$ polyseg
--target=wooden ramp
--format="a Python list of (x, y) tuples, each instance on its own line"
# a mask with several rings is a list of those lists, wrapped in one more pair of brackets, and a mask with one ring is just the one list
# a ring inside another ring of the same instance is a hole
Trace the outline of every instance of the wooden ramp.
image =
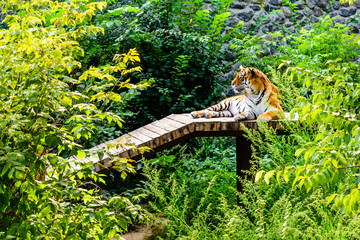
[[(258, 127), (256, 121), (252, 120), (238, 122), (231, 118), (210, 118), (212, 119), (200, 118), (196, 119), (192, 118), (190, 114), (172, 114), (162, 119), (149, 124), (126, 134), (116, 139), (106, 142), (95, 147), (89, 150), (94, 150), (116, 144), (122, 147), (110, 149), (110, 153), (122, 158), (140, 159), (143, 155), (138, 151), (132, 149), (135, 147), (143, 147), (145, 146), (151, 148), (151, 152), (145, 153), (145, 157), (149, 155), (171, 147), (188, 140), (193, 137), (222, 136), (226, 136), (241, 137), (244, 132), (241, 123), (248, 128), (255, 129)], [(97, 172), (103, 169), (98, 163), (100, 162), (103, 165), (108, 168), (112, 166), (112, 162), (105, 154), (102, 160), (97, 157), (92, 157), (81, 160), (84, 161), (93, 161)], [(270, 121), (269, 125), (276, 129), (281, 130), (280, 121)], [(288, 114), (286, 114), (286, 119), (290, 119)], [(246, 140), (241, 141), (239, 139), (239, 145)], [(247, 142), (246, 148), (250, 148), (250, 146)], [(237, 152), (241, 150), (240, 148)]]

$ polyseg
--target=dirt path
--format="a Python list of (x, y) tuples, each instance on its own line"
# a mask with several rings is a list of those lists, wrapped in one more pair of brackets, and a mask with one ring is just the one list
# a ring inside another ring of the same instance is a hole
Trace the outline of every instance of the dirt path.
[(122, 237), (126, 240), (133, 240), (156, 239), (156, 237), (162, 237), (162, 238), (166, 237), (166, 222), (168, 222), (168, 218), (167, 220), (164, 216), (157, 216), (156, 219), (152, 219), (148, 225), (144, 224), (139, 225), (137, 226), (133, 229), (121, 236)]
[(126, 240), (144, 240), (145, 236), (149, 235), (151, 232), (150, 227), (145, 224), (143, 225), (137, 226), (136, 229), (132, 230), (129, 232), (121, 236)]

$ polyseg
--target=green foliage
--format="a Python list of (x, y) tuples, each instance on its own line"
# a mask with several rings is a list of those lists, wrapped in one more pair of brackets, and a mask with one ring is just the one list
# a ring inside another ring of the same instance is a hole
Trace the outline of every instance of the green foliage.
[[(101, 111), (106, 111), (108, 115), (116, 116), (120, 121), (112, 121), (109, 117), (104, 114), (98, 115), (102, 121), (106, 117), (110, 124), (98, 121), (91, 123), (91, 126), (87, 128), (92, 130), (94, 137), (82, 141), (85, 147), (92, 147), (101, 143), (107, 140), (112, 140), (122, 134), (120, 130), (124, 116), (128, 115), (125, 110), (125, 102), (135, 97), (137, 92), (145, 88), (149, 87), (152, 81), (142, 81), (136, 84), (130, 83), (130, 76), (135, 73), (141, 72), (141, 67), (136, 65), (140, 63), (140, 57), (138, 53), (135, 49), (130, 49), (127, 54), (116, 54), (113, 59), (113, 61), (117, 65), (113, 66), (109, 64), (98, 68), (90, 67), (90, 69), (83, 72), (79, 79), (80, 83), (77, 85), (77, 89), (82, 93), (89, 97), (90, 101)], [(74, 132), (78, 128), (83, 128), (87, 124), (84, 122), (75, 126), (72, 125), (66, 126)], [(78, 117), (74, 116), (67, 121), (69, 122)]]
[[(234, 36), (238, 36), (241, 23), (235, 28), (227, 29), (224, 25), (229, 15), (228, 8), (232, 1), (214, 1), (210, 4), (200, 1), (178, 1), (159, 0), (155, 1), (144, 1), (130, 2), (122, 1), (109, 6), (105, 13), (97, 16), (94, 23), (105, 28), (105, 36), (99, 35), (95, 38), (91, 37), (81, 42), (89, 54), (85, 60), (86, 64), (95, 66), (108, 64), (109, 58), (116, 52), (125, 52), (131, 48), (136, 47), (142, 57), (141, 66), (143, 70), (142, 74), (136, 74), (131, 78), (136, 81), (153, 78), (155, 82), (152, 87), (137, 93), (137, 97), (125, 101), (126, 109), (119, 112), (126, 112), (133, 117), (124, 116), (129, 126), (139, 126), (164, 116), (170, 113), (188, 112), (196, 109), (203, 108), (218, 100), (224, 84), (228, 85), (228, 82), (224, 83), (219, 78), (219, 74), (225, 66), (222, 61), (225, 57), (223, 44), (231, 41)], [(112, 111), (117, 112), (119, 107), (114, 105)]]
[(340, 0), (341, 5), (342, 4), (349, 3), (351, 5), (355, 4), (356, 0)]
[[(337, 212), (335, 208), (329, 209), (327, 205), (325, 189), (319, 189), (310, 194), (305, 194), (301, 191), (291, 191), (291, 186), (279, 185), (274, 180), (267, 185), (255, 183), (251, 180), (242, 180), (244, 189), (240, 196), (241, 207), (236, 206), (235, 197), (235, 173), (233, 168), (229, 172), (227, 161), (221, 161), (223, 154), (232, 141), (215, 139), (205, 139), (200, 141), (203, 147), (188, 157), (182, 158), (171, 156), (164, 156), (151, 160), (152, 164), (145, 164), (145, 175), (148, 179), (146, 184), (152, 207), (166, 216), (165, 235), (167, 239), (256, 239), (260, 238), (273, 239), (283, 238), (288, 239), (345, 239), (357, 236), (360, 230), (358, 217), (347, 216)], [(276, 149), (280, 145), (284, 145), (285, 150), (295, 150), (296, 146), (291, 149), (282, 141), (272, 148)], [(232, 154), (230, 162), (234, 163), (236, 157)], [(203, 161), (203, 155), (207, 156), (208, 160)], [(287, 138), (281, 135), (276, 138)], [(279, 163), (280, 166), (287, 163)]]
[[(232, 206), (236, 205), (235, 172), (235, 159), (234, 152), (230, 150), (221, 151), (234, 141), (224, 138), (222, 139), (210, 138), (200, 140), (198, 144), (205, 146), (200, 150), (195, 152), (189, 157), (183, 157), (182, 153), (185, 149), (181, 150), (179, 156), (161, 156), (146, 163), (144, 169), (144, 174), (147, 179), (145, 185), (151, 201), (150, 204), (156, 211), (163, 212), (169, 220), (166, 226), (167, 234), (167, 239), (176, 239), (186, 236), (190, 239), (198, 239), (215, 237), (216, 233), (210, 233), (211, 229), (220, 221), (213, 216), (224, 214), (219, 206), (223, 201)], [(219, 198), (220, 194), (226, 195), (230, 200)], [(203, 156), (208, 156), (204, 160)]]
[[(235, 38), (231, 44), (231, 48), (238, 52), (239, 60), (244, 66), (252, 66), (263, 70), (265, 73), (270, 71), (269, 66), (273, 68), (280, 66), (289, 65), (309, 69), (318, 70), (327, 68), (327, 61), (339, 59), (345, 62), (351, 62), (355, 60), (359, 54), (359, 51), (357, 43), (359, 39), (354, 40), (354, 34), (347, 34), (351, 31), (348, 27), (340, 24), (333, 24), (334, 18), (327, 17), (323, 18), (319, 18), (319, 22), (307, 25), (293, 33), (286, 29), (267, 34), (260, 36), (247, 36), (240, 38)], [(263, 19), (268, 18), (270, 14), (260, 18), (258, 22), (261, 26)]]
[(291, 11), (294, 12), (297, 10), (298, 6), (295, 2), (294, 4), (291, 0), (281, 0), (283, 3), (283, 5), (288, 6)]
[[(10, 11), (5, 20), (9, 28), (0, 31), (0, 93), (0, 203), (0, 237), (8, 239), (104, 239), (116, 237), (127, 229), (127, 225), (133, 222), (144, 221), (145, 217), (138, 206), (125, 197), (119, 196), (108, 199), (103, 196), (97, 183), (104, 182), (101, 175), (95, 173), (93, 163), (78, 160), (93, 153), (81, 151), (76, 141), (82, 138), (90, 139), (95, 122), (106, 120), (121, 126), (121, 118), (110, 112), (102, 111), (101, 106), (121, 101), (121, 96), (111, 90), (115, 87), (126, 88), (139, 88), (147, 85), (135, 86), (110, 74), (119, 71), (136, 71), (137, 69), (128, 69), (127, 61), (137, 62), (139, 57), (134, 50), (128, 54), (115, 56), (115, 66), (108, 66), (104, 68), (90, 68), (76, 80), (72, 74), (81, 65), (79, 60), (84, 54), (77, 41), (86, 35), (104, 32), (101, 28), (87, 24), (98, 10), (102, 10), (106, 4), (102, 2), (73, 1), (69, 3), (44, 0), (42, 1), (2, 1), (0, 5), (3, 12)], [(102, 83), (89, 88), (88, 95), (77, 91), (78, 86), (89, 81)], [(134, 172), (133, 167), (123, 158), (123, 173)], [(76, 154), (78, 158), (64, 158)]]
[[(346, 213), (357, 212), (359, 204), (358, 189), (358, 151), (360, 139), (358, 121), (359, 92), (360, 92), (358, 64), (350, 62), (354, 60), (360, 50), (358, 44), (354, 40), (354, 35), (347, 34), (348, 29), (342, 25), (333, 26), (330, 18), (325, 18), (318, 24), (314, 24), (314, 28), (308, 31), (304, 29), (300, 31), (300, 35), (294, 38), (295, 49), (291, 51), (290, 58), (296, 63), (297, 67), (288, 67), (287, 72), (292, 80), (297, 81), (302, 85), (300, 89), (306, 89), (305, 95), (298, 98), (298, 103), (290, 114), (298, 112), (300, 122), (303, 127), (311, 129), (311, 138), (304, 138), (304, 134), (294, 134), (303, 142), (295, 147), (296, 151), (292, 151), (293, 156), (287, 159), (297, 159), (295, 165), (289, 161), (280, 171), (274, 170), (268, 171), (264, 176), (265, 181), (269, 184), (271, 177), (275, 177), (280, 184), (282, 178), (287, 182), (291, 182), (293, 188), (297, 186), (305, 188), (307, 192), (317, 189), (320, 185), (328, 187), (329, 203), (334, 200), (337, 207), (342, 207)], [(259, 171), (256, 176), (256, 180), (260, 179), (265, 171)], [(281, 159), (278, 155), (275, 159)]]
[(309, 30), (303, 28), (299, 31), (299, 35), (291, 36), (284, 39), (286, 41), (290, 41), (290, 45), (283, 45), (285, 46), (279, 49), (285, 53), (280, 57), (283, 59), (289, 61), (296, 66), (301, 68), (304, 67), (310, 69), (318, 70), (319, 68), (323, 69), (327, 67), (327, 62), (330, 60), (340, 59), (345, 62), (353, 61), (358, 55), (359, 50), (353, 40), (355, 34), (348, 34), (349, 29), (343, 25), (332, 23), (333, 19), (328, 16), (324, 18), (321, 18), (319, 22), (313, 24)]
[[(254, 173), (255, 181), (242, 179), (244, 190), (240, 195), (241, 207), (233, 206), (235, 178), (230, 186), (222, 179), (233, 178), (234, 165), (228, 169), (221, 160), (228, 151), (228, 147), (204, 142), (201, 149), (185, 159), (164, 156), (151, 161), (156, 167), (146, 167), (145, 174), (151, 181), (147, 182), (147, 188), (153, 208), (164, 213), (169, 220), (166, 225), (168, 239), (255, 239), (259, 238), (274, 239), (341, 239), (356, 238), (359, 232), (357, 211), (359, 211), (359, 167), (358, 163), (359, 133), (359, 67), (356, 61), (359, 54), (358, 38), (351, 34), (346, 26), (332, 23), (333, 19), (327, 17), (312, 25), (293, 34), (275, 33), (271, 36), (247, 37), (235, 40), (233, 46), (240, 50), (241, 63), (265, 70), (270, 79), (281, 91), (283, 109), (299, 114), (299, 122), (284, 121), (282, 124), (286, 135), (279, 135), (265, 123), (259, 122), (259, 130), (246, 130), (247, 135), (253, 144), (253, 168), (249, 173)], [(268, 47), (275, 49), (272, 55), (262, 55)], [(235, 157), (230, 154), (232, 164)]]
[(229, 209), (225, 217), (222, 226), (227, 234), (225, 235), (230, 239), (255, 239), (260, 238), (273, 239), (346, 239), (354, 237), (358, 234), (359, 228), (357, 225), (359, 221), (359, 217), (346, 216), (326, 207), (326, 202), (324, 194), (320, 189), (309, 195), (305, 196), (299, 192), (277, 187), (273, 184), (267, 189), (260, 185), (255, 185), (249, 182), (245, 183), (246, 187), (242, 196), (247, 212), (242, 214), (233, 214)]

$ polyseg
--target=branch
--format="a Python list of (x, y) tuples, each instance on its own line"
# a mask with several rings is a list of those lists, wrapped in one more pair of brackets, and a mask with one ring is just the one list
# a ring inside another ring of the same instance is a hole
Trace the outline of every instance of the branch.
[(86, 181), (88, 182), (84, 182), (80, 184), (77, 184), (77, 187), (88, 185), (92, 185), (96, 187), (96, 189), (100, 189), (102, 192), (103, 189), (96, 184), (92, 182)]
[(355, 165), (351, 166), (340, 167), (334, 168), (336, 169), (342, 169), (355, 168), (360, 168), (360, 165)]

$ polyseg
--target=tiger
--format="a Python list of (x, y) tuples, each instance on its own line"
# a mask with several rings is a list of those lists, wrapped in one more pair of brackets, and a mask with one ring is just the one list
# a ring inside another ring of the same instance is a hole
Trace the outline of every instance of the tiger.
[(264, 73), (257, 69), (243, 66), (241, 66), (239, 71), (236, 75), (235, 79), (230, 83), (235, 93), (240, 94), (243, 87), (243, 95), (237, 95), (224, 99), (219, 103), (203, 110), (198, 111), (194, 111), (190, 113), (193, 118), (206, 117), (204, 118), (227, 117), (234, 117), (235, 121), (260, 119), (266, 121), (278, 119), (285, 115), (280, 104), (280, 92), (277, 87), (273, 85), (265, 75)]

